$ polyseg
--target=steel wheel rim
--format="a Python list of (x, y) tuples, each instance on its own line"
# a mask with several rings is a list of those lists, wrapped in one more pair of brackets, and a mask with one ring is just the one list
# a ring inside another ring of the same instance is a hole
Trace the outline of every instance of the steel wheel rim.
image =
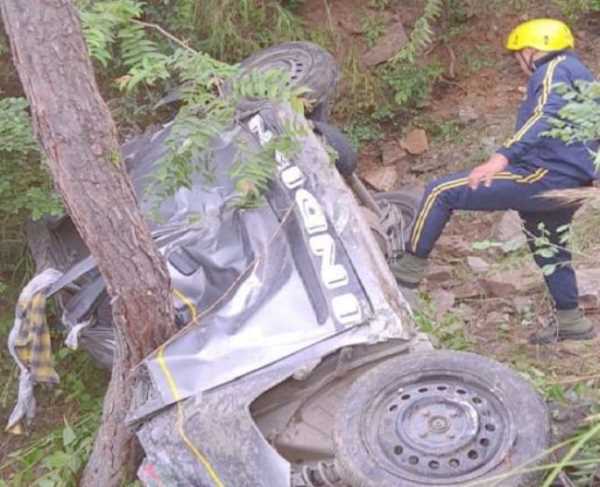
[(290, 78), (289, 84), (295, 85), (301, 83), (312, 68), (313, 60), (309, 54), (299, 48), (292, 51), (288, 51), (284, 53), (276, 52), (267, 57), (263, 57), (246, 65), (241, 64), (245, 70), (252, 70), (257, 69), (261, 72), (272, 70), (281, 70), (289, 74)]
[(483, 383), (476, 377), (467, 373), (454, 374), (441, 370), (409, 375), (400, 378), (377, 395), (364, 411), (361, 421), (361, 438), (374, 461), (381, 467), (397, 478), (431, 485), (460, 484), (484, 475), (497, 466), (508, 454), (516, 438), (513, 419), (509, 409), (491, 386)]

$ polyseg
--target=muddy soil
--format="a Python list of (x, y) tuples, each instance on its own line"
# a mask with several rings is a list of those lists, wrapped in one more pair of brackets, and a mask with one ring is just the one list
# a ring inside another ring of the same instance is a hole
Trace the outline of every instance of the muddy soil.
[[(493, 241), (503, 213), (462, 213), (454, 215), (431, 259), (433, 269), (450, 270), (450, 279), (431, 279), (422, 289), (422, 297), (429, 305), (428, 314), (437, 317), (440, 323), (459, 320), (470, 349), (510, 364), (528, 375), (545, 390), (558, 389), (569, 399), (586, 403), (600, 400), (600, 363), (596, 360), (600, 339), (583, 343), (564, 343), (542, 348), (528, 345), (526, 337), (545, 323), (551, 314), (552, 308), (543, 284), (543, 276), (525, 249), (504, 253), (495, 247), (477, 251), (477, 242)], [(435, 59), (443, 63), (445, 70), (444, 79), (436, 84), (428, 105), (402, 127), (384, 126), (383, 138), (361, 148), (360, 174), (365, 178), (382, 167), (382, 154), (389, 143), (398, 143), (414, 128), (424, 128), (429, 138), (429, 149), (421, 155), (405, 155), (395, 166), (397, 173), (396, 188), (421, 185), (440, 175), (474, 166), (485, 161), (512, 133), (518, 106), (523, 97), (527, 80), (520, 71), (514, 59), (503, 47), (505, 36), (517, 22), (530, 18), (560, 15), (555, 6), (546, 1), (529, 2), (524, 12), (517, 13), (506, 6), (470, 16), (450, 41), (438, 40), (419, 62)], [(351, 49), (366, 50), (362, 19), (375, 11), (359, 0), (308, 0), (303, 7), (303, 15), (309, 24), (334, 27), (338, 37), (335, 56), (342, 64)], [(577, 269), (600, 268), (594, 257), (600, 249), (600, 234), (590, 222), (597, 213), (597, 208), (586, 208), (578, 213), (578, 251), (574, 259)], [(600, 16), (591, 16), (574, 24), (578, 53), (596, 74), (600, 74), (600, 58), (596, 52), (600, 41)], [(387, 26), (401, 21), (409, 32), (420, 11), (418, 1), (392, 2), (384, 12)], [(501, 291), (481, 292), (480, 280), (507, 282), (514, 287)], [(486, 270), (475, 276), (466, 261), (473, 257), (485, 260)], [(587, 313), (600, 326), (600, 310), (592, 306)], [(435, 312), (436, 304), (441, 304), (443, 313)]]

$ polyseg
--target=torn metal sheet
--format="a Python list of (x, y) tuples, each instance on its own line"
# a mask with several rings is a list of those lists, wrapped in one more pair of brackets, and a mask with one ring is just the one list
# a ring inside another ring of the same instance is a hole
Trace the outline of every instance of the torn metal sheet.
[[(408, 338), (411, 332), (402, 325), (400, 315), (404, 305), (393, 281), (386, 275), (387, 265), (380, 255), (364, 248), (375, 243), (364, 241), (371, 235), (352, 196), (331, 164), (322, 146), (309, 129), (305, 126), (301, 152), (292, 162), (278, 155), (278, 176), (267, 196), (268, 204), (262, 208), (242, 211), (226, 206), (230, 197), (224, 184), (209, 194), (195, 187), (185, 195), (179, 194), (179, 203), (171, 209), (173, 217), (182, 218), (202, 201), (205, 213), (211, 201), (209, 217), (221, 219), (209, 232), (190, 233), (186, 242), (176, 241), (165, 250), (170, 273), (179, 295), (178, 305), (192, 322), (183, 332), (146, 360), (152, 379), (166, 404), (221, 385), (361, 324), (370, 324), (362, 340), (376, 341), (392, 338)], [(249, 141), (264, 145), (280, 131), (284, 120), (292, 120), (293, 114), (268, 106), (241, 122), (245, 135), (254, 137)], [(231, 160), (225, 156), (236, 152), (227, 147), (216, 155), (217, 167), (226, 169)], [(216, 282), (220, 284), (217, 289), (209, 286)], [(386, 276), (389, 284), (381, 286)]]

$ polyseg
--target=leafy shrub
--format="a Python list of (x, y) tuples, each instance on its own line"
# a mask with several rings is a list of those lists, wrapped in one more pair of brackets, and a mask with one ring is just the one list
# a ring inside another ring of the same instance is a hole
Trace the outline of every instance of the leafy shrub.
[(251, 53), (263, 47), (277, 43), (303, 39), (305, 34), (302, 24), (292, 11), (297, 2), (288, 3), (287, 7), (280, 2), (272, 0), (205, 0), (201, 2), (195, 2), (195, 9), (193, 17), (191, 17), (192, 25), (190, 36), (194, 41), (194, 46), (220, 60), (231, 62), (237, 62)]
[(439, 64), (435, 63), (429, 64), (425, 66), (418, 66), (414, 64), (398, 61), (385, 66), (383, 72), (383, 79), (387, 85), (392, 90), (394, 102), (401, 108), (412, 108), (421, 107), (427, 101), (434, 83), (439, 79), (443, 73), (443, 69)]
[[(566, 106), (560, 111), (560, 117), (552, 120), (553, 127), (547, 135), (560, 138), (568, 143), (598, 141), (600, 140), (600, 82), (577, 82), (576, 89), (570, 89), (564, 85), (558, 87), (567, 101)], [(596, 152), (596, 165), (600, 170), (600, 152)]]
[(600, 11), (600, 0), (553, 0), (553, 3), (559, 7), (564, 16), (565, 16), (572, 22), (576, 21), (585, 14), (595, 11)]
[(48, 174), (42, 169), (39, 150), (32, 133), (30, 120), (26, 110), (28, 105), (24, 98), (5, 98), (0, 101), (0, 158), (3, 164), (0, 182), (0, 211), (4, 216), (29, 215), (36, 219), (45, 214), (61, 214), (60, 202), (57, 196), (53, 191)]

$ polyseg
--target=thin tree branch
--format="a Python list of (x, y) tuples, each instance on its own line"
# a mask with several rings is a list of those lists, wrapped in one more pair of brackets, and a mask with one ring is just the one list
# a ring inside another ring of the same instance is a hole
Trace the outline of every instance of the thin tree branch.
[(186, 44), (186, 43), (167, 31), (159, 25), (152, 23), (150, 23), (135, 19), (131, 19), (132, 22), (138, 25), (142, 26), (146, 28), (151, 28), (156, 30), (166, 37), (185, 49), (193, 53), (197, 53), (198, 52)]

